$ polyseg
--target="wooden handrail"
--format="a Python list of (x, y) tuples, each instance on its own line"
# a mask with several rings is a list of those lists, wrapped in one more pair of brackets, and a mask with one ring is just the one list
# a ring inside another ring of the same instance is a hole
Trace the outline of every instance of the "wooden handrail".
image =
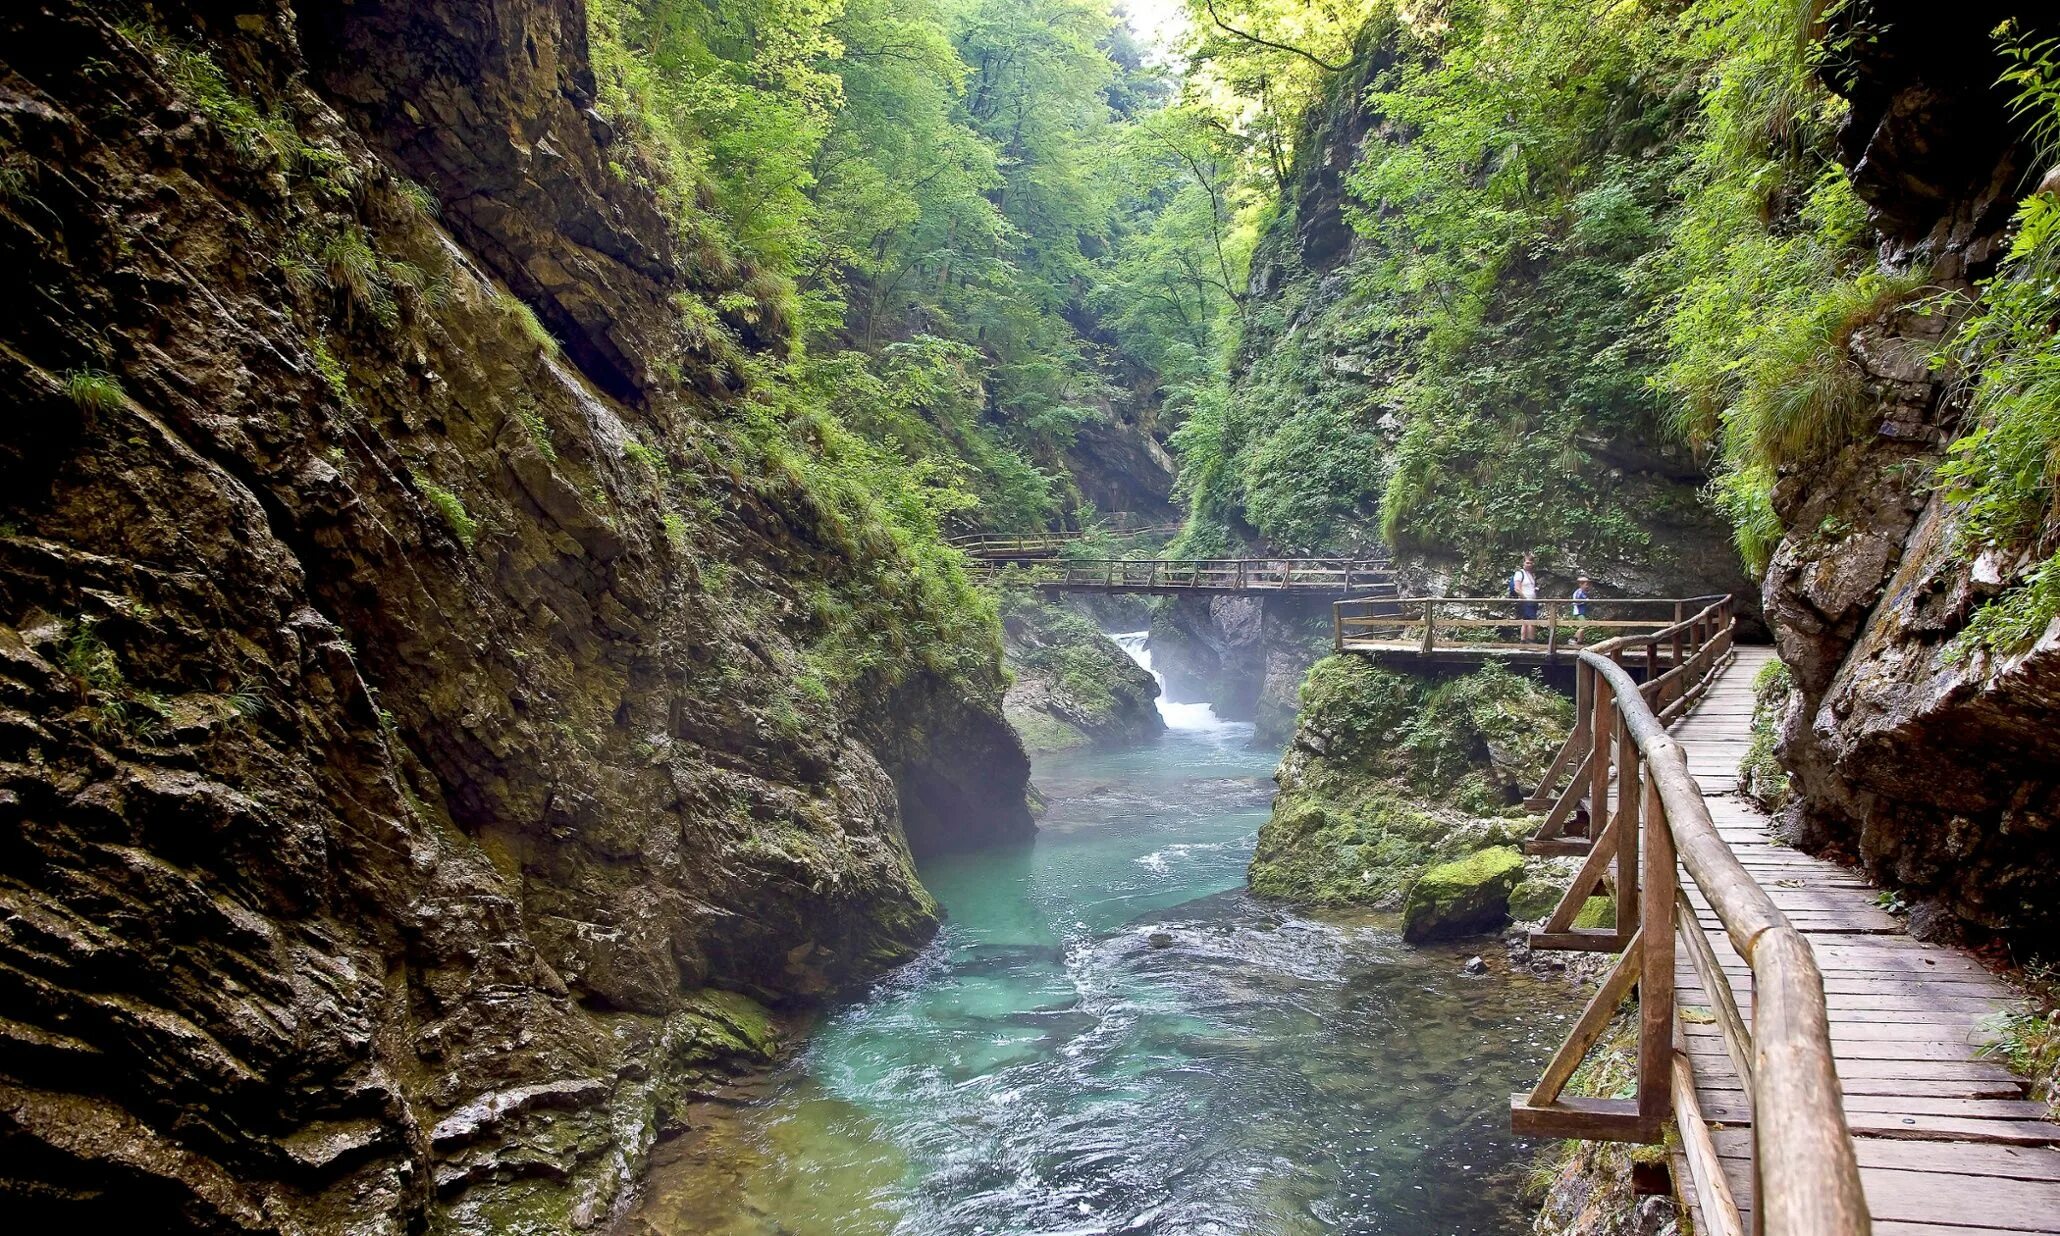
[[(1693, 619), (1683, 619), (1684, 610), (1693, 605), (1699, 615), (1728, 598), (1713, 595), (1688, 598), (1656, 597), (1544, 597), (1531, 600), (1507, 597), (1396, 596), (1347, 599), (1334, 602), (1334, 649), (1345, 652), (1351, 639), (1378, 640), (1413, 647), (1427, 657), (1440, 649), (1439, 632), (1494, 631), (1529, 625), (1543, 634), (1542, 648), (1555, 659), (1584, 632), (1595, 627), (1612, 631), (1651, 632), (1634, 638), (1655, 640), (1647, 657), (1648, 674), (1660, 672), (1659, 641), (1668, 643), (1670, 666), (1678, 664), (1679, 633), (1693, 625)], [(1631, 618), (1611, 616), (1626, 609), (1659, 609), (1661, 618)], [(1539, 612), (1527, 619), (1514, 611), (1519, 604), (1537, 605)], [(1459, 642), (1466, 648), (1504, 646), (1492, 640)], [(1573, 606), (1583, 607), (1580, 617), (1570, 615)]]
[(1274, 558), (1200, 559), (1147, 558), (1067, 559), (1035, 564), (989, 561), (982, 564), (987, 570), (1040, 588), (1115, 591), (1310, 591), (1337, 592), (1385, 587), (1389, 581), (1389, 562), (1378, 558)]
[[(1680, 1081), (1687, 1062), (1675, 1046), (1674, 951), (1677, 935), (1689, 937), (1689, 960), (1710, 989), (1720, 1027), (1752, 1099), (1756, 1229), (1774, 1236), (1866, 1236), (1871, 1227), (1833, 1055), (1822, 978), (1809, 944), (1726, 845), (1664, 717), (1713, 680), (1729, 652), (1736, 622), (1727, 597), (1653, 633), (1620, 637), (1578, 652), (1579, 692), (1594, 714), (1575, 734), (1587, 750), (1568, 792), (1586, 783), (1592, 820), (1602, 825), (1577, 880), (1533, 942), (1534, 947), (1605, 947), (1623, 954), (1532, 1092), (1512, 1099), (1512, 1124), (1519, 1133), (1604, 1140), (1654, 1142), (1666, 1115), (1699, 1122), (1682, 1140), (1698, 1179), (1722, 1178), (1697, 1112), (1678, 1110), (1694, 1090)], [(1635, 980), (1640, 1011), (1637, 1099), (1564, 1099), (1560, 1092)], [(1678, 881), (1685, 869), (1753, 975), (1753, 1018), (1749, 1032)], [(1566, 926), (1614, 866), (1619, 925), (1609, 932), (1573, 932)], [(1662, 641), (1674, 649), (1672, 674), (1638, 682), (1620, 661), (1641, 645), (1651, 665)], [(1567, 750), (1554, 768), (1575, 762)]]

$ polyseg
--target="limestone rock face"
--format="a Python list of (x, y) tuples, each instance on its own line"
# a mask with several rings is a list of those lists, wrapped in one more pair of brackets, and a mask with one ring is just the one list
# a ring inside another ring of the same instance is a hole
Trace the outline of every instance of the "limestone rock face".
[(809, 597), (872, 598), (905, 564), (853, 544), (796, 480), (779, 478), (722, 424), (720, 370), (679, 332), (668, 299), (749, 290), (682, 267), (654, 201), (607, 166), (620, 152), (594, 106), (579, 4), (192, 5), (173, 28), (121, 27), (103, 5), (37, 0), (0, 11), (0, 138), (14, 182), (0, 213), (0, 401), (0, 906), (0, 1195), (18, 1218), (166, 1231), (566, 1230), (606, 1221), (690, 1088), (767, 1041), (754, 1002), (799, 1003), (861, 983), (929, 938), (936, 910), (913, 876), (910, 846), (1028, 833), (1025, 756), (1001, 717), (997, 649), (916, 645), (897, 675), (857, 675), (829, 690), (808, 671), (824, 629)]
[(1030, 750), (1054, 750), (1086, 745), (1119, 746), (1149, 739), (1166, 729), (1155, 702), (1161, 690), (1153, 676), (1092, 624), (1072, 611), (1024, 595), (1005, 598), (1004, 633), (1007, 665), (1015, 677), (1004, 698), (1004, 713)]
[(1327, 599), (1225, 595), (1209, 598), (1176, 597), (1155, 611), (1151, 625), (1154, 665), (1165, 678), (1168, 698), (1182, 703), (1207, 702), (1223, 719), (1255, 722), (1255, 743), (1284, 743), (1294, 730), (1297, 691), (1308, 668), (1330, 650), (1331, 620)]
[[(1929, 480), (1965, 409), (1921, 361), (1955, 324), (1945, 316), (1904, 313), (1856, 332), (1851, 350), (1879, 409), (1875, 433), (1825, 463), (1780, 477), (1774, 503), (1790, 533), (1775, 554), (1764, 585), (1765, 610), (1801, 698), (1787, 713), (1779, 753), (1801, 797), (1792, 817), (1797, 841), (1854, 854), (1879, 878), (1971, 925), (2051, 940), (2060, 923), (2060, 732), (2051, 722), (2060, 694), (2060, 631), (2012, 658), (1955, 658), (1950, 642), (2012, 564), (1969, 562), (1956, 545), (1956, 510)], [(1837, 21), (1864, 23), (1873, 34), (1831, 84), (1853, 102), (1842, 151), (1882, 233), (1882, 260), (1893, 269), (1925, 269), (1938, 284), (1963, 291), (1992, 270), (2027, 169), (1992, 84), (2001, 68), (1988, 33), (2004, 16), (2036, 17), (2030, 5), (1990, 3), (1949, 11), (1910, 0), (1876, 0), (1842, 9)]]
[[(1254, 894), (1305, 905), (1401, 910), (1425, 871), (1522, 840), (1533, 823), (1514, 803), (1535, 783), (1570, 728), (1571, 708), (1542, 685), (1496, 669), (1434, 685), (1349, 655), (1329, 657), (1311, 670), (1294, 738), (1274, 776), (1280, 790), (1258, 839), (1248, 881)], [(1501, 908), (1524, 872), (1520, 861), (1516, 878), (1498, 886)], [(1542, 880), (1557, 868), (1543, 859), (1531, 874)]]

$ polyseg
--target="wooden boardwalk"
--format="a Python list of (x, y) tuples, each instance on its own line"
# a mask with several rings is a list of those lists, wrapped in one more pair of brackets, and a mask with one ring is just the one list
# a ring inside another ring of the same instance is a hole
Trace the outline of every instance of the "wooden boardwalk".
[[(1744, 866), (1810, 943), (1824, 976), (1833, 1050), (1875, 1236), (1975, 1236), (2019, 1232), (2060, 1233), (2060, 1130), (2041, 1103), (2027, 1101), (2024, 1082), (1982, 1055), (1985, 1019), (2013, 1004), (2012, 991), (1964, 951), (1915, 941), (1877, 902), (1878, 891), (1854, 870), (1804, 855), (1770, 838), (1767, 817), (1736, 791), (1737, 772), (1749, 742), (1754, 674), (1773, 657), (1772, 649), (1742, 646), (1700, 702), (1673, 727), (1719, 831)], [(1690, 941), (1681, 937), (1676, 950), (1676, 1005), (1701, 1107), (1742, 1219), (1706, 1213), (1683, 1153), (1675, 1151), (1674, 1178), (1699, 1233), (1752, 1232), (1751, 1105), (1713, 1017), (1713, 1004), (1689, 958)], [(1752, 977), (1692, 880), (1682, 885), (1741, 1011), (1750, 1019)]]

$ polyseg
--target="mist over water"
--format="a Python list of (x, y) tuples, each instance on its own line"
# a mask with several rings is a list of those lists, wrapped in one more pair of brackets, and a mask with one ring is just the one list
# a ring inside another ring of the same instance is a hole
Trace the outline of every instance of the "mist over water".
[[(658, 1171), (638, 1224), (662, 1233), (1102, 1234), (1501, 1233), (1529, 1226), (1516, 1190), (1529, 1153), (1506, 1132), (1508, 1094), (1529, 1084), (1577, 1005), (1569, 990), (1525, 976), (1464, 977), (1465, 950), (1405, 948), (1391, 922), (1315, 920), (1252, 901), (1241, 890), (1256, 831), (1266, 817), (1276, 753), (1252, 750), (1250, 725), (1219, 721), (1205, 705), (1160, 705), (1170, 730), (1158, 743), (1125, 752), (1070, 752), (1037, 760), (1034, 779), (1051, 804), (1033, 843), (929, 861), (921, 874), (948, 914), (943, 932), (919, 960), (827, 1020), (763, 1102), (702, 1135), (687, 1159)], [(1114, 637), (1149, 669), (1143, 632)]]

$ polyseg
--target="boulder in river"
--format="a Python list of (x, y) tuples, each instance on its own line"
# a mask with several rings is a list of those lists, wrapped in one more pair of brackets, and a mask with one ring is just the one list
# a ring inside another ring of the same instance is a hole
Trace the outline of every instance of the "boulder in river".
[(1429, 868), (1411, 887), (1404, 906), (1404, 939), (1412, 943), (1461, 936), (1498, 927), (1508, 919), (1508, 899), (1523, 874), (1523, 856), (1515, 847), (1499, 846)]

